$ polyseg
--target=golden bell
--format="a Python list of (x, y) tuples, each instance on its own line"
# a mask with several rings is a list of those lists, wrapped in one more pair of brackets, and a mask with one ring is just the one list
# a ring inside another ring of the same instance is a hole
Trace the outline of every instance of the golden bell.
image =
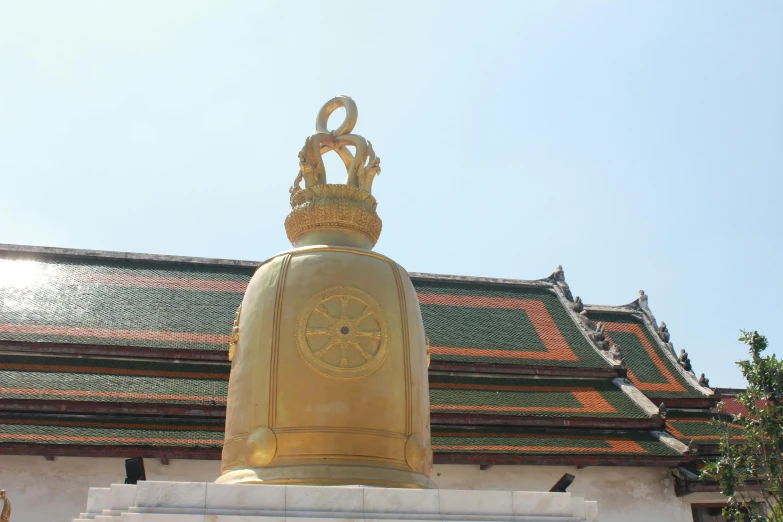
[[(371, 189), (373, 178), (380, 173), (380, 163), (369, 142), (351, 132), (357, 120), (356, 104), (349, 97), (336, 97), (322, 108), (315, 123), (317, 132), (308, 138), (299, 156), (301, 169), (291, 190), (292, 212), (285, 221), (287, 234), (295, 248), (265, 261), (252, 277), (236, 317), (229, 354), (232, 362), (220, 483), (368, 485), (425, 488), (432, 487), (426, 342), (419, 304), (407, 272), (394, 261), (371, 250), (382, 230)], [(327, 184), (321, 154), (334, 150), (347, 166), (346, 184)], [(329, 115), (340, 106), (346, 108), (346, 120), (334, 131), (325, 129)]]

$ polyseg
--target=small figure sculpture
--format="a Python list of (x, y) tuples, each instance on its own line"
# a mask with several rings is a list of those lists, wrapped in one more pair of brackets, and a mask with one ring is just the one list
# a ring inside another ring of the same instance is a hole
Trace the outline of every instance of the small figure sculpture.
[(660, 325), (659, 330), (658, 332), (661, 339), (664, 343), (668, 343), (670, 339), (670, 334), (667, 327), (665, 322), (662, 321)]
[(679, 365), (685, 370), (691, 372), (692, 368), (691, 362), (685, 349), (681, 349), (680, 354), (678, 360)]
[(595, 328), (595, 324), (590, 319), (587, 314), (587, 310), (583, 310), (578, 314), (578, 318), (586, 328), (590, 330), (594, 330)]
[(624, 360), (621, 353), (619, 345), (615, 344), (612, 344), (609, 349), (609, 353), (618, 365), (624, 366), (625, 364)]
[(602, 322), (598, 322), (596, 325), (596, 331), (600, 336), (602, 339), (605, 338), (605, 328)]
[(584, 310), (584, 306), (582, 301), (580, 297), (576, 296), (574, 301), (572, 305), (571, 306), (572, 310), (576, 313), (580, 313)]
[(648, 308), (648, 297), (645, 293), (644, 290), (639, 290), (639, 291), (638, 301), (641, 308), (646, 309)]
[(667, 410), (666, 406), (665, 405), (662, 401), (658, 409), (658, 413), (661, 417), (665, 419), (666, 418)]
[(0, 490), (0, 497), (3, 501), (3, 507), (0, 513), (0, 522), (10, 522), (11, 510), (11, 504), (10, 500), (6, 497), (6, 490), (2, 489), (4, 490)]
[(569, 286), (565, 281), (565, 277), (564, 272), (562, 265), (558, 265), (555, 271), (548, 277), (545, 280), (553, 282), (560, 288), (563, 294), (568, 301), (573, 302), (574, 299)]
[(610, 348), (608, 340), (606, 338), (604, 325), (600, 322), (594, 325), (594, 330), (590, 333), (590, 337), (597, 346), (602, 350), (607, 350)]
[(699, 376), (698, 384), (701, 386), (709, 388), (709, 379), (705, 377), (705, 373), (701, 373), (700, 378)]

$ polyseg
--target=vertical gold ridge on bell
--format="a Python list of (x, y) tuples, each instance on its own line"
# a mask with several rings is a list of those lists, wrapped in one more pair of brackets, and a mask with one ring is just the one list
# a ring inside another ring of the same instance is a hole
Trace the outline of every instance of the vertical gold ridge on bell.
[[(371, 191), (373, 179), (380, 173), (380, 162), (369, 141), (351, 133), (359, 115), (352, 99), (342, 96), (328, 101), (317, 115), (315, 133), (308, 137), (299, 155), (300, 169), (290, 193), (292, 210), (285, 222), (286, 232), (295, 248), (264, 263), (250, 281), (232, 331), (232, 368), (229, 384), (225, 439), (219, 483), (346, 484), (432, 488), (426, 339), (417, 298), (407, 273), (392, 260), (371, 251), (380, 234), (382, 226)], [(337, 153), (346, 167), (345, 184), (328, 184), (321, 155), (331, 150)], [(339, 107), (346, 108), (346, 118), (336, 130), (327, 130), (328, 116)]]

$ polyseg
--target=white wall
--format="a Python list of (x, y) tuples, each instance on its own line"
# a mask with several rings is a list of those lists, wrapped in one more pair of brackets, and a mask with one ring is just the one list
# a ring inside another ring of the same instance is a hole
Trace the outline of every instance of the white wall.
[[(675, 496), (669, 470), (665, 468), (623, 467), (589, 467), (581, 470), (565, 466), (495, 466), (485, 471), (471, 465), (436, 465), (432, 476), (440, 488), (547, 491), (566, 472), (577, 477), (568, 490), (575, 496), (598, 501), (601, 522), (637, 522), (658, 521), (691, 522), (690, 502), (721, 502), (719, 494), (702, 494), (679, 498)], [(12, 522), (68, 522), (85, 509), (88, 487), (105, 487), (112, 483), (122, 483), (125, 476), (124, 459), (59, 457), (49, 463), (42, 457), (14, 456), (0, 456), (0, 488), (5, 488), (12, 503)], [(144, 459), (148, 480), (194, 481), (211, 482), (220, 474), (220, 461), (171, 460), (169, 466), (163, 466), (158, 459)]]
[(690, 503), (723, 502), (723, 497), (716, 493), (707, 493), (679, 498), (674, 494), (674, 481), (668, 468), (644, 467), (589, 467), (580, 470), (575, 467), (561, 466), (494, 466), (482, 472), (477, 465), (436, 465), (432, 475), (439, 488), (458, 489), (478, 489), (548, 491), (566, 472), (576, 477), (568, 490), (572, 495), (598, 501), (600, 522), (642, 522), (653, 521), (692, 522)]
[[(52, 463), (39, 456), (0, 456), (0, 488), (5, 489), (12, 504), (11, 522), (69, 522), (80, 513), (85, 511), (88, 487), (105, 487), (113, 483), (123, 483), (125, 478), (124, 459), (110, 458), (56, 457)], [(144, 459), (147, 480), (194, 481), (210, 482), (220, 475), (220, 461), (170, 460), (169, 466), (163, 466), (158, 459)]]

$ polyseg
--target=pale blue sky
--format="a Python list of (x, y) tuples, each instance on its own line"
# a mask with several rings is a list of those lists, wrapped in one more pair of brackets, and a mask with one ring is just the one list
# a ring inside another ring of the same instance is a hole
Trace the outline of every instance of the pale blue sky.
[[(282, 224), (288, 210), (288, 189), (297, 171), (297, 155), (321, 105), (336, 93), (352, 95), (360, 109), (356, 132), (372, 140), (384, 168), (374, 187), (385, 229), (376, 248), (412, 271), (526, 279), (544, 278), (562, 263), (573, 292), (592, 304), (625, 304), (644, 288), (657, 318), (668, 323), (676, 349), (687, 348), (697, 373), (705, 371), (714, 387), (743, 385), (733, 362), (745, 354), (735, 340), (740, 328), (759, 329), (783, 354), (783, 279), (780, 274), (783, 166), (783, 2), (689, 1), (657, 2), (425, 2), (232, 2), (226, 1), (24, 2), (0, 1), (0, 242), (66, 247), (261, 260), (289, 247)], [(328, 160), (333, 174), (340, 161)]]

